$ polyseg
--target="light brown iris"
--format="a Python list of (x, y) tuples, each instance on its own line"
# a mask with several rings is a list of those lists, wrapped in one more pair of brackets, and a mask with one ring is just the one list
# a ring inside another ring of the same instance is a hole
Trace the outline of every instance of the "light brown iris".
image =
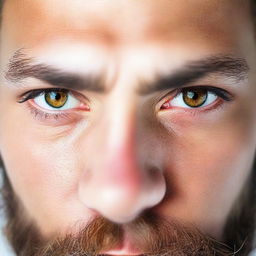
[(48, 105), (49, 105), (54, 108), (60, 108), (66, 104), (68, 98), (68, 94), (67, 92), (57, 91), (50, 91), (45, 94), (45, 99)]
[(194, 108), (202, 106), (206, 101), (207, 99), (207, 90), (202, 88), (198, 88), (192, 89), (194, 88), (191, 88), (183, 90), (183, 99), (186, 105), (187, 105), (190, 107), (194, 107)]

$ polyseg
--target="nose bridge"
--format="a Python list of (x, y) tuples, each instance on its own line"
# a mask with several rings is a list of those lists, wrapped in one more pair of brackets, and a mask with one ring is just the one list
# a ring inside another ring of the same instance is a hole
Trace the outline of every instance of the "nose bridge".
[[(160, 202), (165, 193), (165, 181), (161, 172), (156, 175), (147, 170), (144, 161), (138, 153), (140, 140), (136, 136), (139, 124), (137, 112), (136, 102), (132, 95), (128, 93), (120, 98), (120, 93), (113, 93), (108, 100), (107, 107), (103, 110), (106, 113), (99, 123), (93, 136), (100, 136), (101, 139), (96, 140), (96, 145), (92, 145), (93, 150), (97, 152), (97, 157), (90, 161), (90, 165), (85, 169), (85, 176), (88, 177), (86, 172), (90, 172), (90, 179), (84, 178), (79, 182), (79, 196), (86, 206), (95, 210), (112, 221), (121, 223), (129, 221), (135, 218), (146, 208), (152, 207)], [(90, 143), (94, 143), (92, 139)]]
[(136, 103), (133, 97), (128, 95), (126, 96), (120, 96), (118, 92), (113, 94), (109, 100), (108, 108), (107, 110), (110, 115), (105, 115), (107, 116), (104, 121), (107, 129), (108, 135), (106, 139), (106, 143), (107, 147), (119, 149), (118, 150), (120, 154), (126, 153), (131, 153), (131, 149), (133, 151), (136, 146), (136, 139), (135, 141), (136, 134), (136, 130), (139, 124), (137, 123), (136, 116), (137, 116)]
[[(123, 191), (126, 187), (136, 186), (136, 184), (141, 178), (142, 172), (142, 168), (138, 167), (141, 166), (140, 159), (137, 159), (137, 146), (139, 142), (136, 139), (136, 132), (138, 124), (136, 120), (136, 109), (135, 104), (124, 104), (130, 99), (118, 99), (118, 95), (113, 94), (109, 100), (108, 106), (104, 111), (112, 114), (106, 115), (101, 124), (101, 133), (104, 137), (98, 144), (99, 151), (102, 153), (102, 157), (98, 164), (101, 165), (95, 171), (104, 184), (113, 184), (111, 186), (122, 187)], [(101, 172), (102, 169), (106, 169), (108, 171)]]

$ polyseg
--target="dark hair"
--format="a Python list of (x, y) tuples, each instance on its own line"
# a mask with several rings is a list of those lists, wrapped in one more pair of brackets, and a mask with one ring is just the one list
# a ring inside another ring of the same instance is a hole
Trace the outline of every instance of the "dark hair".
[(251, 5), (252, 15), (254, 23), (255, 25), (256, 23), (256, 0), (251, 0)]
[(0, 9), (1, 11), (3, 6), (4, 0), (0, 0)]
[(1, 20), (2, 14), (2, 10), (4, 2), (4, 0), (0, 0), (0, 22)]

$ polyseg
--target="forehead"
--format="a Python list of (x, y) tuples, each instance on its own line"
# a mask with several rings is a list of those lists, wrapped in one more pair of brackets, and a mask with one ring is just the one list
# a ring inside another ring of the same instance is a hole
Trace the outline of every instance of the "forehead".
[(23, 46), (34, 47), (38, 44), (53, 38), (71, 37), (74, 39), (92, 41), (109, 45), (131, 44), (150, 41), (172, 44), (182, 42), (197, 45), (203, 45), (206, 41), (215, 47), (216, 39), (229, 47), (235, 41), (235, 37), (244, 29), (240, 29), (250, 20), (249, 9), (249, 1), (238, 0), (138, 0), (39, 0), (8, 0), (4, 9), (3, 28), (6, 38), (10, 39), (10, 43), (19, 42), (18, 47)]

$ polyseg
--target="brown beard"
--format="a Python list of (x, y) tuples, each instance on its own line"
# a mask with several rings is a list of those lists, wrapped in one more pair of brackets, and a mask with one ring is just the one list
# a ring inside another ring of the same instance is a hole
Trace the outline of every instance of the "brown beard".
[(214, 255), (247, 255), (252, 248), (253, 235), (255, 224), (255, 198), (256, 172), (252, 172), (243, 192), (237, 200), (231, 213), (224, 230), (224, 240), (225, 244), (203, 234), (196, 228), (191, 226), (189, 227), (175, 221), (166, 220), (149, 212), (146, 213), (133, 222), (128, 224), (122, 225), (115, 224), (101, 217), (92, 220), (86, 227), (82, 227), (80, 232), (74, 234), (70, 233), (65, 236), (46, 240), (41, 235), (35, 224), (30, 221), (26, 221), (25, 215), (21, 209), (19, 200), (15, 195), (5, 173), (4, 174), (4, 182), (3, 195), (8, 223), (5, 232), (7, 237), (18, 256), (75, 256), (96, 255), (114, 248), (123, 241), (123, 230), (129, 233), (135, 242), (136, 247), (146, 255), (159, 256), (172, 255), (176, 256), (189, 255), (203, 256)]

